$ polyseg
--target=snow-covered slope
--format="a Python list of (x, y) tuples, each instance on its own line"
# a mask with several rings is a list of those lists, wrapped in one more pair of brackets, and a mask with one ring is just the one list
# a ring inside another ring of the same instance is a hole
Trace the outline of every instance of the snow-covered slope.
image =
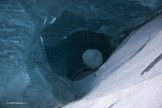
[[(162, 26), (162, 16), (158, 17), (137, 30), (132, 32), (128, 37), (118, 48), (112, 55), (106, 63), (102, 65), (100, 69), (96, 70), (96, 76), (95, 73), (88, 76), (80, 81), (74, 82), (76, 93), (78, 93), (78, 97), (83, 95), (89, 89), (93, 89), (89, 94), (79, 100), (71, 103), (63, 108), (162, 108), (162, 73), (161, 69), (162, 65)], [(76, 86), (79, 85), (79, 87)]]

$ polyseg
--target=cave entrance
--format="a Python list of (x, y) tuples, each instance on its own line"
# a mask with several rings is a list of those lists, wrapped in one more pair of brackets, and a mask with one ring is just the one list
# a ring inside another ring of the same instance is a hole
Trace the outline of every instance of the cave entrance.
[[(52, 40), (45, 41), (45, 49), (47, 58), (50, 65), (54, 73), (55, 73), (61, 77), (67, 79), (67, 78), (72, 81), (72, 85), (74, 90), (74, 94), (76, 95), (76, 99), (79, 98), (80, 98), (90, 91), (91, 89), (92, 88), (87, 89), (86, 92), (83, 93), (78, 90), (82, 84), (83, 83), (75, 85), (74, 82), (80, 81), (87, 76), (93, 73), (97, 69), (92, 69), (87, 66), (83, 61), (82, 56), (85, 51), (89, 49), (95, 49), (101, 52), (102, 54), (103, 63), (107, 60), (113, 51), (114, 49), (111, 44), (112, 38), (102, 33), (97, 33), (93, 31), (87, 30), (80, 30), (72, 33), (63, 37), (59, 37), (55, 38)], [(48, 45), (48, 43), (50, 41), (51, 41), (54, 43), (51, 45), (52, 44)]]
[(112, 48), (110, 44), (110, 38), (104, 34), (100, 33), (96, 33), (92, 31), (86, 30), (80, 30), (82, 31), (77, 31), (73, 33), (63, 40), (61, 46), (63, 46), (65, 60), (65, 64), (66, 68), (67, 76), (70, 80), (74, 81), (79, 80), (92, 73), (94, 70), (89, 68), (89, 67), (85, 65), (82, 59), (82, 56), (83, 52), (89, 49), (96, 49), (100, 51), (102, 53), (103, 57), (103, 62), (105, 62), (108, 58), (112, 52)]
[(85, 77), (90, 74), (95, 70), (91, 69), (85, 65), (82, 59), (82, 53), (88, 49), (94, 49), (98, 50), (102, 53), (103, 59), (103, 63), (106, 61), (112, 52), (113, 50), (112, 46), (110, 45), (111, 39), (110, 37), (102, 33), (96, 33), (92, 31), (88, 30), (80, 30), (72, 33), (65, 37), (64, 38), (60, 37), (60, 39), (54, 40), (52, 42), (56, 44), (53, 46), (45, 46), (45, 49), (48, 61), (51, 67), (55, 73), (62, 77), (66, 77), (73, 81), (79, 80)]

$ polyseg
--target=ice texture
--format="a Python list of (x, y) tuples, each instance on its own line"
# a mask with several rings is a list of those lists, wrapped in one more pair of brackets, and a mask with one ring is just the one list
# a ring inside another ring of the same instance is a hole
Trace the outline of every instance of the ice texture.
[(142, 5), (149, 7), (149, 8), (154, 9), (161, 5), (162, 3), (162, 1), (160, 0), (139, 0)]
[[(161, 75), (159, 72), (161, 65), (161, 60), (148, 72), (142, 75), (138, 74), (143, 70), (159, 56), (161, 47), (161, 32), (157, 33), (161, 28), (161, 16), (156, 23), (152, 22), (146, 28), (148, 29), (141, 29), (130, 36), (124, 41), (112, 55), (110, 59), (96, 71), (96, 75), (92, 74), (79, 81), (71, 81), (67, 78), (65, 73), (57, 68), (52, 69), (47, 58), (47, 55), (44, 48), (49, 45), (55, 45), (60, 42), (60, 39), (65, 39), (74, 32), (82, 30), (88, 30), (97, 33), (102, 33), (109, 36), (111, 33), (110, 44), (115, 48), (119, 45), (119, 41), (133, 30), (136, 29), (153, 15), (154, 11), (141, 5), (137, 0), (127, 0), (123, 1), (119, 0), (100, 0), (102, 1), (94, 0), (84, 0), (80, 1), (76, 0), (0, 0), (0, 108), (57, 108), (73, 101), (78, 97), (82, 97), (87, 93), (91, 94), (81, 100), (70, 104), (64, 107), (77, 108), (86, 108), (95, 107), (99, 108), (106, 107), (118, 107), (123, 106), (129, 108), (135, 105), (127, 104), (128, 102), (134, 103), (134, 100), (139, 100), (136, 108), (140, 107), (140, 105), (144, 108), (154, 107), (160, 108), (161, 104), (161, 79)], [(133, 57), (132, 57), (141, 47), (147, 41), (150, 34), (152, 34), (150, 40), (144, 49), (143, 49)], [(11, 102), (24, 102), (24, 104), (18, 104), (12, 105)], [(56, 73), (63, 73), (62, 77)], [(147, 95), (149, 97), (142, 98)], [(145, 62), (140, 62), (142, 60)]]
[[(25, 5), (17, 0), (7, 0), (3, 1), (0, 1), (0, 41), (0, 108), (36, 108), (40, 107), (44, 108), (52, 105), (56, 107), (71, 101), (74, 99), (74, 95), (72, 91), (72, 87), (69, 81), (56, 75), (51, 69), (46, 58), (44, 50), (41, 46), (40, 39), (41, 34), (40, 33), (43, 28), (43, 19), (39, 18), (36, 13), (32, 14)], [(12, 105), (6, 103), (9, 102), (24, 102), (28, 104)]]

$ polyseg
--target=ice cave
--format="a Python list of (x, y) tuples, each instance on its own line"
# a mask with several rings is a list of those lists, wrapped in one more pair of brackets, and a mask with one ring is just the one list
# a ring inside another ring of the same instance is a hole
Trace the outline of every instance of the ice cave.
[(75, 0), (0, 0), (0, 108), (162, 108), (162, 51), (162, 0)]

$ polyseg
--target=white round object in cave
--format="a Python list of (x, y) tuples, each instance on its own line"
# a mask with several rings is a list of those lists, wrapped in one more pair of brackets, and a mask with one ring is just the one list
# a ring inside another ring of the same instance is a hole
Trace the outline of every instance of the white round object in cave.
[(89, 49), (85, 51), (84, 50), (82, 57), (82, 59), (85, 65), (86, 65), (90, 68), (93, 69), (97, 69), (100, 65), (101, 67), (101, 65), (103, 61), (103, 56), (101, 52), (99, 50), (95, 49)]

